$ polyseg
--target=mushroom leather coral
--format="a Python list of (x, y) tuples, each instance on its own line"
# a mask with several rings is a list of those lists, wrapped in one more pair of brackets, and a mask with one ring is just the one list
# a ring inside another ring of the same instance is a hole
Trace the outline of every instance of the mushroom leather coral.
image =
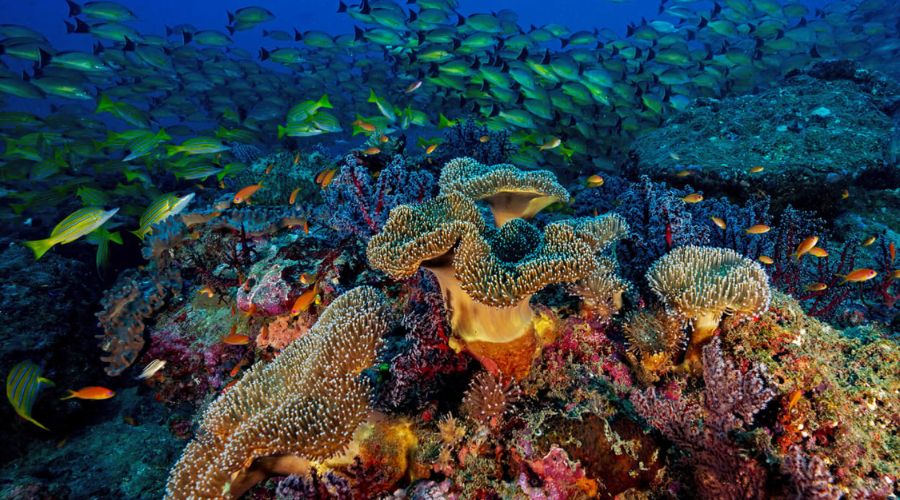
[(389, 327), (389, 311), (380, 292), (370, 287), (358, 287), (337, 298), (322, 314), (318, 322), (305, 336), (289, 345), (273, 363), (262, 365), (258, 364), (232, 388), (211, 404), (204, 414), (195, 439), (186, 448), (171, 473), (167, 486), (167, 498), (235, 498), (271, 473), (285, 474), (305, 472), (309, 461), (327, 459), (343, 451), (351, 441), (355, 431), (368, 415), (369, 385), (359, 378), (359, 373), (373, 363), (383, 334)]
[(546, 170), (532, 171), (523, 171), (510, 164), (484, 165), (471, 158), (456, 158), (448, 162), (442, 170), (439, 185), (441, 194), (452, 192), (458, 192), (474, 200), (484, 200), (489, 203), (498, 227), (515, 218), (530, 218), (551, 204), (558, 202), (567, 203), (570, 199), (569, 193), (557, 182), (554, 174)]
[(695, 367), (700, 361), (701, 347), (711, 339), (724, 314), (757, 315), (767, 310), (771, 297), (767, 274), (759, 264), (730, 249), (698, 246), (684, 246), (675, 249), (656, 261), (647, 273), (647, 279), (651, 287), (664, 303), (668, 312), (692, 323), (693, 329), (688, 350), (685, 356), (685, 365)]

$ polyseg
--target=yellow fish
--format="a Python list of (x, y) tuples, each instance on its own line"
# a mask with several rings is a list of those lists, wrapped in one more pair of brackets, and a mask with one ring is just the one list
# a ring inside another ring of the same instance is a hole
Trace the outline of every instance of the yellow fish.
[(726, 222), (722, 218), (714, 216), (709, 217), (713, 223), (718, 227), (724, 231), (727, 227)]
[(758, 257), (758, 260), (762, 263), (768, 265), (774, 264), (774, 260), (770, 257), (768, 256), (762, 255)]
[(763, 234), (769, 232), (771, 228), (764, 224), (756, 224), (744, 230), (748, 234)]
[(698, 193), (693, 193), (683, 197), (682, 200), (686, 203), (692, 204), (701, 202), (704, 199), (702, 194)]
[(53, 382), (41, 376), (41, 367), (29, 361), (23, 361), (14, 366), (8, 375), (6, 382), (6, 393), (8, 399), (19, 416), (45, 430), (50, 430), (35, 420), (30, 414), (42, 384), (50, 386), (55, 386)]
[(118, 212), (118, 208), (107, 211), (97, 207), (86, 207), (76, 211), (57, 224), (52, 231), (49, 238), (41, 240), (27, 241), (23, 243), (34, 252), (36, 260), (41, 258), (48, 250), (57, 244), (65, 244), (70, 243), (87, 234), (93, 232)]

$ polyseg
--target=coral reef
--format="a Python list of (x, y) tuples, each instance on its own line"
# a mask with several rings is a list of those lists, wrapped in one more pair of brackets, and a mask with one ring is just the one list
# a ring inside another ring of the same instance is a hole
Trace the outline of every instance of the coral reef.
[(265, 476), (265, 469), (275, 472), (290, 471), (309, 460), (328, 458), (342, 451), (349, 443), (355, 429), (367, 416), (369, 385), (357, 377), (362, 370), (373, 363), (382, 334), (387, 330), (389, 318), (380, 293), (373, 289), (362, 287), (346, 293), (332, 303), (309, 333), (286, 349), (273, 363), (255, 366), (232, 388), (207, 408), (194, 441), (190, 443), (173, 469), (167, 488), (167, 497), (184, 498), (198, 495), (237, 497)]

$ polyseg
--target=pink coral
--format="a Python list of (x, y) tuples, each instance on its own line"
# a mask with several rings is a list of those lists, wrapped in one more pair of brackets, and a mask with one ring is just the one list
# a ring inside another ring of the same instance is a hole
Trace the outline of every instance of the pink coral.
[(283, 314), (289, 311), (292, 305), (290, 301), (291, 287), (284, 279), (282, 275), (282, 266), (275, 265), (268, 268), (262, 276), (257, 278), (251, 277), (246, 284), (238, 289), (237, 298), (237, 306), (242, 311), (265, 316), (275, 316)]
[(288, 345), (295, 340), (301, 337), (310, 329), (314, 322), (314, 316), (307, 314), (297, 316), (287, 315), (280, 316), (262, 328), (260, 333), (256, 339), (256, 346), (261, 349), (270, 348), (277, 351), (284, 349)]
[[(538, 481), (529, 481), (529, 471), (524, 471), (519, 475), (518, 484), (524, 493), (533, 500), (560, 500), (597, 495), (597, 486), (595, 482), (586, 478), (585, 472), (580, 463), (576, 462), (571, 462), (565, 450), (554, 445), (545, 457), (539, 460), (526, 462), (531, 471)], [(538, 487), (531, 484), (539, 483)]]

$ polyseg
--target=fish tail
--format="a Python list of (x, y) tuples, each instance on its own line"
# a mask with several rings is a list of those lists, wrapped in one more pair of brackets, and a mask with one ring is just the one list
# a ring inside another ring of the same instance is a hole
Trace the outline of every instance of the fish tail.
[(134, 230), (129, 232), (134, 235), (139, 239), (143, 241), (146, 234), (147, 234), (148, 230), (139, 228), (139, 229)]
[(283, 139), (284, 136), (286, 132), (286, 128), (282, 125), (278, 125), (277, 128), (277, 136), (279, 140)]
[(29, 248), (34, 252), (35, 256), (35, 260), (40, 259), (48, 250), (54, 246), (56, 242), (51, 238), (46, 239), (29, 241), (24, 242), (24, 245)]
[(175, 155), (182, 151), (181, 147), (177, 145), (166, 145), (166, 152), (168, 157), (174, 156)]
[(69, 394), (68, 395), (61, 398), (60, 399), (60, 400), (64, 400), (71, 399), (76, 397), (76, 392), (71, 390), (68, 390)]
[(327, 94), (323, 94), (323, 95), (317, 103), (319, 107), (324, 108), (332, 108), (329, 98)]
[(48, 386), (49, 387), (55, 387), (56, 384), (51, 380), (44, 377), (40, 377), (39, 376), (38, 381)]
[(111, 111), (114, 107), (114, 105), (110, 98), (105, 94), (101, 93), (99, 99), (95, 113), (98, 113), (106, 111)]
[(37, 421), (32, 417), (29, 415), (21, 413), (18, 413), (23, 419), (29, 422), (30, 422), (44, 430), (49, 431), (51, 430), (45, 426)]

